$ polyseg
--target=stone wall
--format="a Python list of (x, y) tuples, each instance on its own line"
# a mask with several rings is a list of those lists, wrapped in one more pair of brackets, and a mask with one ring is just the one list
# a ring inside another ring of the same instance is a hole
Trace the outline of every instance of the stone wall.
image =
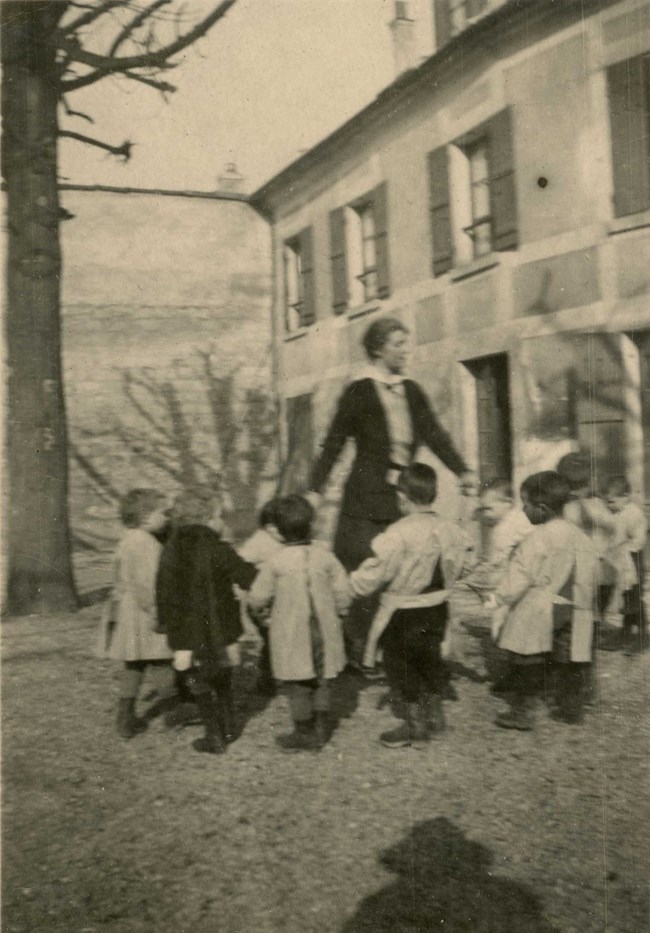
[(231, 527), (236, 535), (245, 534), (253, 525), (257, 501), (273, 483), (275, 475), (275, 422), (270, 394), (270, 257), (268, 228), (245, 203), (197, 198), (66, 190), (61, 199), (74, 218), (63, 224), (63, 353), (71, 453), (71, 513), (76, 547), (81, 557), (111, 548), (118, 532), (116, 497), (135, 485), (154, 486), (172, 494), (186, 479), (219, 483), (226, 497)]

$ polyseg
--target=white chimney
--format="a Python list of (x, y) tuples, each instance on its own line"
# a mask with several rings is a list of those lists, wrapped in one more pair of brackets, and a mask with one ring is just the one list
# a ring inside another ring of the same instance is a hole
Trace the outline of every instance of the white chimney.
[(244, 179), (242, 175), (238, 173), (235, 162), (226, 163), (224, 172), (218, 178), (218, 190), (228, 192), (241, 192)]
[(396, 76), (417, 66), (421, 60), (418, 51), (418, 46), (415, 20), (410, 18), (407, 0), (395, 0), (395, 18), (389, 23), (393, 36), (393, 46), (395, 62)]

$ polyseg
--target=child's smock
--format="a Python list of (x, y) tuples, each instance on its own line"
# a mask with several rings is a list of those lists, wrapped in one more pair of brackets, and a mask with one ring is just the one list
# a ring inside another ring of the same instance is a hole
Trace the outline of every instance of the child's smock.
[[(364, 596), (381, 589), (380, 607), (373, 620), (364, 653), (364, 664), (374, 665), (376, 647), (395, 610), (432, 607), (448, 600), (450, 590), (460, 575), (468, 559), (472, 544), (456, 523), (445, 519), (431, 511), (415, 513), (398, 520), (372, 541), (373, 556), (366, 559), (350, 578), (350, 586), (355, 596)], [(439, 563), (445, 590), (430, 591), (430, 582)]]
[(249, 602), (254, 611), (259, 612), (273, 604), (269, 622), (269, 641), (272, 672), (275, 678), (281, 680), (309, 680), (317, 677), (312, 650), (310, 619), (313, 612), (318, 621), (323, 642), (323, 676), (327, 679), (334, 677), (346, 666), (340, 615), (347, 610), (350, 600), (347, 576), (342, 566), (333, 554), (316, 544), (293, 545), (285, 545), (264, 564), (250, 591)]
[(165, 635), (156, 632), (155, 582), (162, 548), (158, 541), (146, 531), (138, 528), (128, 530), (119, 543), (113, 561), (113, 585), (111, 594), (107, 603), (97, 653), (101, 656), (124, 661), (141, 661), (169, 659), (171, 654)]
[[(558, 518), (535, 528), (518, 546), (507, 566), (495, 594), (497, 600), (508, 607), (506, 618), (498, 639), (499, 647), (517, 654), (528, 655), (551, 652), (553, 645), (553, 626), (554, 606), (571, 606), (571, 662), (590, 662), (593, 633), (596, 557), (592, 542), (578, 527), (563, 519)], [(567, 596), (558, 594), (562, 591), (570, 590)]]

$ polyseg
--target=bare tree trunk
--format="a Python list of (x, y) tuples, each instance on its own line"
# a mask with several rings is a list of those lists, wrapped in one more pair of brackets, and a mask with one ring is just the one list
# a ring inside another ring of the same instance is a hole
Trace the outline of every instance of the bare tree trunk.
[(59, 207), (57, 185), (57, 113), (59, 78), (56, 58), (55, 29), (67, 3), (13, 0), (0, 4), (2, 65), (3, 171), (8, 193), (8, 246), (6, 335), (9, 367), (7, 436), (10, 491), (8, 525), (9, 558), (7, 611), (17, 614), (71, 608), (77, 605), (71, 563), (67, 497), (68, 477), (67, 445), (61, 362)]

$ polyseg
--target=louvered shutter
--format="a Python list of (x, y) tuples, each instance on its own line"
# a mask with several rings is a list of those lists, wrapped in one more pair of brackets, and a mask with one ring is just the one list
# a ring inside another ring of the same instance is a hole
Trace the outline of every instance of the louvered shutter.
[(434, 0), (434, 21), (436, 36), (436, 49), (439, 49), (447, 43), (451, 37), (451, 20), (449, 0)]
[(390, 279), (388, 237), (388, 220), (387, 187), (386, 183), (382, 183), (371, 193), (375, 227), (375, 238), (377, 281), (377, 294), (379, 298), (387, 298), (390, 293)]
[(518, 248), (518, 230), (514, 163), (512, 118), (510, 109), (506, 109), (500, 112), (488, 122), (490, 186), (490, 207), (492, 219), (492, 248), (498, 251)]
[(650, 205), (650, 142), (649, 138), (650, 116), (650, 77), (644, 81), (645, 74), (650, 70), (650, 56), (646, 55), (614, 64), (607, 69), (614, 187), (614, 216), (624, 216), (647, 209)]
[(301, 326), (309, 326), (316, 320), (315, 286), (314, 279), (313, 256), (313, 231), (311, 226), (302, 231), (298, 236), (300, 247), (302, 290), (302, 304), (300, 316)]
[(332, 305), (335, 314), (341, 314), (346, 310), (348, 302), (347, 268), (345, 244), (345, 223), (344, 208), (338, 208), (330, 213), (330, 245), (332, 288)]
[(432, 266), (434, 275), (440, 275), (449, 270), (453, 263), (453, 251), (450, 208), (447, 147), (443, 146), (429, 153), (428, 158), (430, 203), (433, 257)]

